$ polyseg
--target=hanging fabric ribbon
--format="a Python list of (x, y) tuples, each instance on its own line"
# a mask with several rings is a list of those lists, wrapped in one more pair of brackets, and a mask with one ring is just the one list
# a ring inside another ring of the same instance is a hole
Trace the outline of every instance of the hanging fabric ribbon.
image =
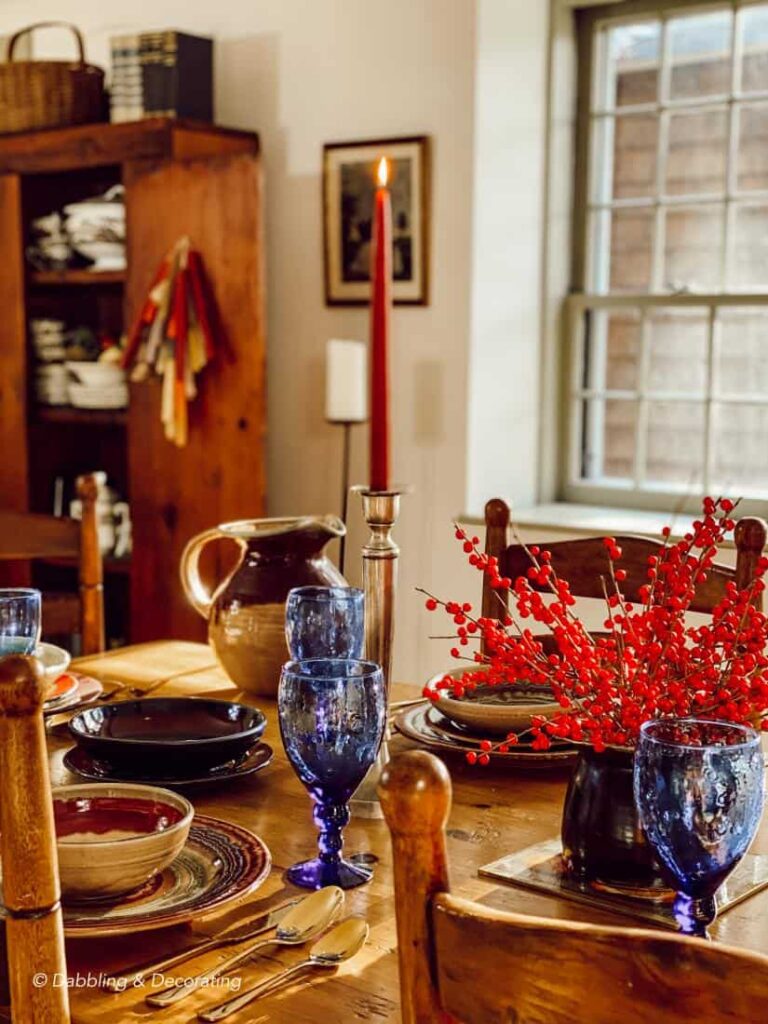
[(162, 378), (161, 418), (166, 438), (180, 447), (186, 446), (188, 436), (188, 405), (197, 395), (196, 377), (215, 356), (217, 348), (213, 326), (216, 319), (200, 253), (192, 248), (189, 238), (185, 237), (177, 241), (161, 263), (152, 281), (148, 294), (130, 330), (123, 359), (123, 368), (133, 367), (130, 380), (137, 382), (147, 380), (153, 373)]

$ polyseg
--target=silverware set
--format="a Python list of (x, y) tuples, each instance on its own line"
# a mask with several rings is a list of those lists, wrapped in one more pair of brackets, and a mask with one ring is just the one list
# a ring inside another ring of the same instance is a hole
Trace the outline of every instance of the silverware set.
[(198, 1014), (199, 1021), (220, 1022), (257, 999), (271, 993), (297, 976), (313, 970), (334, 968), (357, 953), (365, 943), (369, 930), (367, 922), (359, 917), (349, 917), (334, 925), (343, 910), (345, 894), (338, 886), (329, 886), (303, 897), (288, 901), (253, 919), (203, 943), (161, 960), (155, 960), (106, 977), (106, 987), (139, 983), (146, 975), (168, 970), (212, 950), (244, 942), (272, 931), (273, 936), (260, 939), (228, 957), (209, 970), (184, 980), (184, 984), (170, 984), (164, 989), (146, 997), (146, 1003), (153, 1008), (164, 1008), (176, 1004), (258, 956), (260, 951), (271, 946), (300, 946), (316, 939), (306, 958), (295, 965)]

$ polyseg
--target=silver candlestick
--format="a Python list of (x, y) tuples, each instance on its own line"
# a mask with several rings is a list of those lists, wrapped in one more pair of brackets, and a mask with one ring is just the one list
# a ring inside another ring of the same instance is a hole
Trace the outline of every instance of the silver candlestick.
[[(397, 580), (399, 548), (390, 534), (399, 514), (401, 495), (409, 492), (407, 488), (395, 487), (385, 491), (373, 491), (363, 486), (357, 486), (352, 489), (361, 495), (364, 517), (370, 529), (370, 535), (362, 550), (363, 564), (363, 585), (365, 597), (365, 658), (381, 666), (388, 700), (390, 688), (394, 625), (394, 603)], [(356, 791), (350, 803), (352, 813), (362, 817), (383, 817), (377, 794), (377, 787), (382, 770), (388, 759), (388, 724), (383, 742), (377, 759)]]

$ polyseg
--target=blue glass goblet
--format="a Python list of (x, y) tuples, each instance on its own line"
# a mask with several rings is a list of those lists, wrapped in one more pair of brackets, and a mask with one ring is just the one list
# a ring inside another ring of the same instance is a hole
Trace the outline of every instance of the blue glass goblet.
[(26, 588), (0, 589), (0, 657), (12, 654), (28, 655), (34, 653), (40, 639), (41, 629), (41, 594), (39, 590)]
[(704, 937), (716, 914), (715, 892), (745, 854), (759, 826), (764, 800), (763, 759), (759, 734), (747, 726), (695, 719), (661, 719), (647, 722), (642, 726), (634, 761), (634, 795), (644, 832), (677, 893), (673, 912), (682, 933)]
[(289, 593), (286, 604), (286, 639), (291, 658), (295, 660), (303, 660), (316, 658), (359, 659), (363, 657), (364, 633), (364, 592), (357, 588), (337, 586), (332, 587), (306, 586), (292, 589)]
[(347, 889), (370, 881), (372, 870), (341, 858), (342, 832), (349, 820), (348, 802), (377, 756), (386, 724), (386, 696), (383, 675), (379, 666), (371, 662), (352, 660), (316, 659), (288, 663), (283, 667), (278, 693), (279, 722), (284, 748), (295, 771), (314, 801), (313, 817), (318, 830), (319, 857), (292, 866), (287, 873), (288, 879), (297, 886), (314, 889), (334, 884)]

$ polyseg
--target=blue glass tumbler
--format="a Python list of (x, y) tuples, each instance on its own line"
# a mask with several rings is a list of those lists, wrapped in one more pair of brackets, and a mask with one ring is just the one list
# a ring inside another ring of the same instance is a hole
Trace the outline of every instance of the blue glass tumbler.
[(364, 634), (364, 592), (358, 588), (335, 586), (306, 586), (292, 589), (289, 593), (286, 604), (286, 639), (291, 658), (297, 660), (320, 658), (351, 659), (356, 660), (363, 658)]
[(674, 915), (682, 933), (704, 937), (716, 914), (715, 892), (745, 854), (759, 827), (764, 801), (763, 758), (759, 734), (748, 726), (696, 719), (660, 719), (646, 722), (641, 728), (634, 764), (634, 797), (645, 834), (677, 894), (674, 905)]
[(32, 655), (39, 644), (41, 630), (41, 594), (39, 590), (26, 588), (0, 589), (0, 657), (12, 654)]
[(313, 818), (318, 831), (319, 857), (293, 865), (287, 872), (287, 878), (297, 886), (313, 889), (335, 884), (347, 890), (369, 881), (373, 870), (341, 858), (343, 830), (349, 820), (348, 802), (377, 756), (384, 732), (386, 720), (386, 695), (383, 675), (379, 666), (371, 662), (353, 660), (315, 659), (288, 663), (283, 667), (278, 693), (279, 722), (283, 744), (290, 762), (314, 801)]

